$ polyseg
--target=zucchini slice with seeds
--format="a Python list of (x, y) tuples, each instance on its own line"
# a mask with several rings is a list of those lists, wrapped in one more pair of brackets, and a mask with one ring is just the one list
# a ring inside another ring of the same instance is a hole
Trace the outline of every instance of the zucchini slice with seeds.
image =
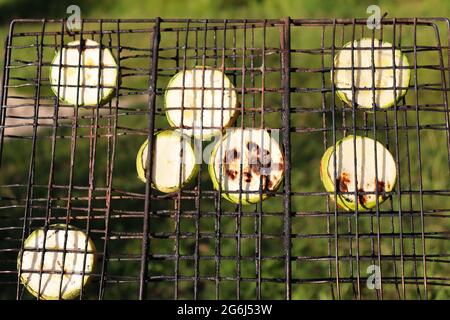
[[(337, 88), (336, 92), (340, 99), (351, 107), (353, 102), (361, 108), (373, 109), (373, 101), (378, 108), (388, 108), (394, 105), (395, 101), (400, 99), (406, 94), (410, 79), (409, 63), (407, 58), (400, 50), (396, 49), (393, 55), (392, 44), (374, 39), (373, 61), (372, 58), (372, 39), (368, 38), (364, 38), (353, 42), (354, 51), (349, 49), (352, 47), (352, 42), (347, 43), (335, 56), (334, 61), (334, 83)], [(353, 55), (353, 66), (355, 69), (352, 75), (352, 53)], [(355, 88), (354, 97), (352, 90), (352, 83)], [(395, 71), (395, 91), (394, 88), (394, 69)], [(373, 64), (374, 66), (374, 82), (373, 79)], [(373, 86), (377, 89), (372, 90)]]
[[(21, 253), (18, 254), (17, 265), (18, 270), (22, 270), (20, 277), (21, 281), (30, 293), (36, 297), (46, 300), (71, 299), (78, 297), (82, 287), (87, 283), (95, 266), (95, 247), (93, 242), (83, 231), (79, 230), (72, 226), (68, 227), (67, 234), (64, 224), (50, 225), (46, 233), (43, 228), (38, 229), (31, 233), (24, 243), (23, 254), (21, 259)], [(40, 280), (40, 274), (42, 259), (43, 261), (41, 280)], [(43, 259), (44, 238), (45, 240), (45, 253)], [(66, 251), (63, 252), (65, 240), (66, 242)], [(85, 251), (86, 245), (87, 241), (87, 251)]]
[(190, 136), (194, 136), (197, 139), (208, 140), (213, 136), (220, 134), (223, 128), (231, 126), (234, 122), (239, 112), (239, 105), (236, 91), (233, 85), (227, 76), (219, 70), (206, 67), (197, 67), (190, 70), (182, 71), (173, 76), (169, 83), (165, 92), (164, 101), (166, 112), (166, 116), (170, 125), (176, 128), (183, 128), (183, 133)]
[[(151, 183), (152, 187), (162, 192), (168, 193), (175, 192), (191, 182), (197, 174), (199, 169), (193, 148), (189, 141), (189, 137), (184, 136), (177, 131), (171, 130), (166, 130), (155, 134), (153, 152), (152, 175), (152, 179)], [(136, 165), (138, 176), (141, 181), (146, 182), (147, 173), (148, 139), (141, 145), (136, 158)], [(181, 185), (180, 182), (180, 173), (181, 175)], [(181, 172), (180, 169), (180, 162), (181, 164)]]
[[(68, 104), (73, 105), (77, 105), (77, 96), (79, 106), (89, 106), (102, 105), (108, 102), (113, 96), (118, 79), (118, 71), (117, 64), (110, 50), (106, 48), (100, 49), (100, 44), (90, 39), (85, 39), (80, 47), (80, 40), (68, 43), (67, 46), (57, 51), (53, 59), (50, 71), (50, 78), (51, 88), (55, 95)], [(100, 55), (101, 53), (100, 80), (99, 82), (99, 75)]]
[[(234, 129), (229, 131), (224, 135), (223, 139), (216, 144), (212, 152), (208, 167), (209, 173), (215, 189), (219, 190), (219, 181), (221, 181), (222, 196), (226, 199), (233, 203), (247, 205), (255, 204), (268, 197), (267, 191), (276, 191), (280, 185), (283, 178), (284, 166), (284, 156), (279, 145), (275, 139), (271, 137), (268, 131), (263, 129)], [(242, 184), (240, 190), (240, 180)], [(262, 194), (260, 197), (260, 188)]]
[[(360, 211), (368, 210), (376, 206), (376, 192), (378, 192), (378, 200), (380, 204), (387, 199), (386, 193), (391, 192), (395, 186), (396, 180), (396, 165), (393, 157), (389, 151), (380, 143), (368, 137), (364, 137), (356, 136), (356, 176), (354, 163), (355, 159), (354, 139), (354, 135), (349, 135), (326, 150), (321, 160), (320, 167), (320, 175), (325, 188), (329, 192), (334, 192), (336, 186), (338, 186), (337, 204), (342, 208), (346, 210), (355, 210), (357, 205)], [(337, 175), (335, 175), (334, 166), (334, 154), (336, 154), (336, 167)], [(355, 189), (359, 192), (368, 194), (359, 194), (357, 199), (355, 199)], [(357, 180), (357, 185), (355, 188), (355, 180)], [(376, 148), (376, 159), (375, 156), (375, 146)], [(378, 161), (375, 166), (375, 159)], [(333, 182), (336, 176), (337, 180)], [(334, 195), (330, 197), (334, 199)]]

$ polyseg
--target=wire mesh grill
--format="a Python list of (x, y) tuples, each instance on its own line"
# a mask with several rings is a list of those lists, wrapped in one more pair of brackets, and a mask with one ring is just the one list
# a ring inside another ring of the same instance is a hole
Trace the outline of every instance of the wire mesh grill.
[[(365, 19), (203, 20), (174, 20), (157, 18), (146, 20), (82, 20), (81, 31), (67, 32), (64, 20), (14, 20), (5, 46), (0, 135), (0, 171), (0, 293), (3, 298), (32, 299), (18, 280), (17, 257), (26, 238), (33, 230), (56, 223), (71, 224), (85, 231), (95, 242), (98, 265), (91, 277), (92, 283), (81, 290), (80, 299), (127, 298), (155, 299), (164, 298), (226, 299), (235, 298), (264, 299), (319, 298), (330, 299), (365, 298), (370, 299), (441, 298), (450, 296), (450, 255), (448, 250), (450, 225), (450, 128), (448, 102), (450, 22), (446, 19), (383, 19), (380, 29), (368, 30)], [(279, 129), (285, 160), (283, 186), (265, 201), (252, 206), (233, 205), (221, 198), (221, 192), (214, 190), (204, 164), (193, 186), (172, 194), (163, 194), (137, 181), (134, 167), (135, 155), (140, 144), (159, 130), (168, 128), (163, 107), (163, 95), (171, 76), (198, 65), (210, 66), (223, 71), (234, 83), (240, 102), (240, 115), (234, 126)], [(371, 137), (383, 143), (394, 155), (399, 175), (396, 187), (386, 202), (369, 211), (341, 211), (320, 183), (319, 162), (324, 151), (349, 133)], [(337, 97), (329, 76), (334, 72), (333, 57), (347, 42), (364, 37), (389, 41), (409, 57), (412, 77), (408, 93), (391, 108), (370, 110), (346, 107)], [(87, 107), (64, 104), (51, 93), (48, 71), (55, 51), (71, 41), (84, 38), (93, 39), (110, 50), (117, 59), (121, 81), (117, 85), (113, 99), (103, 106)], [(381, 267), (381, 287), (371, 291), (366, 284), (371, 264)]]

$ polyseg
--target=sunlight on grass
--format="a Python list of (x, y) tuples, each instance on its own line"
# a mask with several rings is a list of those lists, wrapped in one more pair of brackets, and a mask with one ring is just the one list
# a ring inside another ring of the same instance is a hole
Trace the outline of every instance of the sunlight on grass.
[[(291, 134), (292, 188), (292, 233), (291, 242), (293, 293), (294, 299), (331, 299), (337, 297), (336, 283), (326, 283), (336, 277), (337, 266), (342, 283), (340, 289), (341, 298), (355, 298), (357, 290), (355, 282), (359, 272), (363, 298), (376, 299), (376, 293), (365, 287), (366, 267), (378, 263), (379, 254), (383, 255), (382, 268), (383, 278), (397, 280), (384, 283), (384, 299), (403, 296), (400, 278), (405, 277), (407, 298), (423, 298), (423, 284), (409, 278), (423, 277), (422, 247), (427, 253), (427, 273), (430, 283), (439, 283), (441, 278), (448, 279), (448, 243), (450, 199), (448, 194), (450, 177), (448, 139), (446, 129), (445, 96), (438, 90), (444, 81), (437, 67), (441, 58), (437, 51), (414, 53), (410, 49), (405, 52), (410, 62), (428, 66), (413, 74), (409, 91), (396, 112), (392, 109), (373, 113), (361, 110), (355, 111), (358, 134), (374, 138), (373, 125), (377, 125), (376, 136), (399, 160), (401, 195), (397, 192), (380, 207), (381, 214), (340, 212), (335, 216), (334, 203), (325, 195), (319, 174), (319, 163), (324, 151), (333, 142), (332, 115), (335, 106), (336, 140), (353, 133), (352, 111), (331, 94), (331, 28), (292, 26), (291, 34), (291, 67), (291, 126), (296, 128)], [(145, 34), (123, 34), (120, 42), (143, 51), (117, 50), (117, 36), (107, 35), (101, 40), (121, 60), (123, 89), (102, 111), (99, 124), (94, 174), (94, 198), (88, 215), (87, 187), (89, 183), (89, 155), (93, 141), (92, 133), (94, 109), (80, 108), (73, 176), (73, 199), (66, 199), (70, 173), (72, 123), (70, 117), (58, 123), (55, 162), (55, 172), (51, 215), (54, 220), (64, 221), (69, 206), (73, 224), (83, 229), (89, 219), (97, 249), (103, 251), (108, 177), (109, 151), (112, 147), (111, 128), (115, 105), (119, 105), (109, 228), (108, 254), (112, 258), (107, 265), (109, 275), (105, 298), (118, 299), (137, 299), (141, 249), (142, 218), (144, 207), (145, 185), (138, 180), (134, 165), (136, 152), (147, 136), (147, 98), (150, 37)], [(150, 222), (149, 298), (173, 298), (177, 289), (179, 298), (192, 298), (195, 284), (202, 299), (214, 299), (218, 287), (218, 297), (225, 299), (235, 298), (239, 289), (241, 298), (255, 299), (257, 273), (264, 279), (260, 288), (262, 299), (281, 299), (285, 297), (284, 223), (282, 195), (267, 199), (263, 204), (243, 208), (240, 216), (236, 206), (212, 196), (202, 197), (198, 216), (191, 186), (182, 194), (181, 215), (177, 217), (177, 199), (153, 201)], [(128, 2), (101, 1), (91, 7), (86, 2), (81, 5), (83, 17), (122, 18), (242, 18), (365, 17), (367, 3), (355, 0), (344, 6), (337, 6), (334, 1), (237, 1), (214, 0), (189, 1), (182, 7), (179, 1), (168, 0), (161, 2), (146, 2), (135, 5)], [(266, 31), (266, 56), (262, 57), (263, 36), (260, 27), (247, 32), (245, 43), (242, 31), (237, 31), (235, 53), (232, 32), (207, 32), (206, 46), (227, 44), (225, 66), (237, 68), (227, 72), (237, 88), (262, 86), (261, 73), (243, 78), (240, 67), (268, 68), (264, 81), (267, 91), (264, 96), (259, 92), (245, 93), (244, 108), (259, 108), (263, 102), (269, 113), (249, 112), (237, 119), (236, 125), (259, 126), (262, 121), (266, 128), (282, 128), (281, 113), (280, 32), (280, 27), (268, 27)], [(0, 201), (8, 218), (0, 219), (0, 227), (17, 226), (17, 230), (1, 231), (4, 238), (19, 238), (27, 192), (26, 188), (14, 185), (28, 182), (32, 144), (30, 123), (27, 136), (5, 140), (1, 162)], [(206, 65), (221, 67), (221, 52), (208, 49), (202, 52), (203, 39), (198, 40), (200, 51), (192, 48), (196, 40), (194, 32), (190, 33), (185, 44), (185, 33), (162, 32), (156, 104), (156, 129), (169, 128), (163, 109), (163, 92), (170, 78), (182, 66), (182, 46), (188, 46), (186, 69), (201, 64), (203, 54), (207, 55)], [(36, 144), (32, 216), (45, 217), (51, 157), (52, 129), (41, 129)], [(381, 2), (381, 8), (390, 16), (438, 16), (450, 11), (450, 2), (434, 0), (414, 5), (407, 1)], [(26, 66), (11, 71), (15, 78), (11, 84), (24, 83), (23, 79), (36, 77), (36, 67), (25, 65), (38, 59), (36, 48), (16, 50), (12, 58)], [(43, 85), (40, 97), (52, 114), (55, 101), (48, 84), (48, 66), (42, 73)], [(418, 28), (418, 46), (437, 46), (437, 39), (431, 27)], [(338, 26), (334, 44), (339, 47), (351, 40), (351, 26)], [(449, 287), (429, 285), (429, 298), (449, 299)], [(44, 62), (50, 63), (59, 38), (45, 38)], [(202, 190), (211, 191), (212, 185), (203, 163), (198, 182)], [(0, 298), (15, 296), (15, 277), (6, 275), (12, 285), (0, 289)], [(403, 26), (401, 46), (413, 45), (412, 26)], [(17, 17), (33, 13), (17, 12), (13, 1), (1, 0), (0, 5)], [(85, 298), (97, 298), (100, 276), (95, 276)], [(17, 252), (8, 252), (2, 269), (14, 270)], [(11, 95), (34, 96), (35, 85), (9, 91)], [(393, 28), (388, 26), (374, 35), (387, 41), (393, 41)], [(5, 39), (10, 18), (2, 17), (0, 36)], [(39, 39), (17, 39), (13, 45), (39, 44)], [(363, 27), (357, 29), (355, 37), (371, 36), (371, 32)], [(304, 50), (326, 47), (325, 54), (310, 54)], [(447, 46), (447, 31), (440, 25), (442, 46)], [(217, 242), (216, 235), (220, 231), (220, 259), (215, 259)], [(215, 214), (217, 202), (221, 201), (222, 213), (219, 220)], [(0, 248), (19, 247), (20, 243), (9, 241)], [(44, 219), (30, 223), (31, 229), (43, 226)], [(416, 126), (424, 126), (420, 131), (420, 159)], [(414, 90), (415, 81), (430, 86)], [(389, 257), (399, 256), (401, 251), (407, 258), (401, 261)], [(400, 233), (415, 233), (414, 237), (400, 238)], [(259, 266), (254, 262), (257, 253), (263, 257)], [(178, 242), (180, 257), (177, 261), (174, 249)], [(199, 266), (194, 265), (197, 248), (200, 258)], [(245, 58), (241, 57), (243, 44), (248, 47)], [(114, 29), (116, 24), (104, 24), (104, 29)], [(444, 51), (443, 65), (448, 67), (448, 58)], [(422, 107), (417, 116), (415, 110), (416, 101)], [(423, 227), (421, 223), (421, 205), (425, 214)], [(440, 112), (428, 112), (427, 108), (440, 108)], [(221, 281), (217, 288), (214, 278), (220, 275)], [(429, 193), (440, 190), (447, 190), (442, 195)], [(125, 231), (134, 233), (133, 237), (122, 236)], [(196, 225), (201, 238), (196, 242)], [(376, 235), (379, 230), (382, 235), (379, 243)], [(258, 231), (264, 236), (258, 244)], [(52, 11), (49, 16), (59, 16), (58, 12)], [(131, 71), (142, 67), (137, 75)], [(175, 288), (175, 271), (179, 278)], [(201, 279), (195, 283), (196, 271)], [(139, 91), (139, 96), (126, 96)], [(179, 218), (179, 231), (174, 221)], [(124, 22), (122, 28), (133, 26)], [(21, 25), (15, 31), (26, 30)], [(400, 29), (396, 29), (397, 44)], [(396, 132), (395, 123), (401, 128)]]

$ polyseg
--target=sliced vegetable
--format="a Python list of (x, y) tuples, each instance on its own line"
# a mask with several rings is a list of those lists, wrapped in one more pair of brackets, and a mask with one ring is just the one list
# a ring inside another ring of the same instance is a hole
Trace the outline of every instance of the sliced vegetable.
[[(189, 141), (189, 138), (173, 130), (167, 130), (155, 134), (153, 153), (152, 170), (152, 186), (156, 189), (162, 192), (168, 193), (177, 191), (192, 181), (197, 174), (199, 169), (193, 148)], [(146, 182), (147, 174), (148, 140), (141, 145), (136, 160), (136, 164), (138, 176), (141, 181)]]
[[(410, 73), (408, 59), (400, 50), (392, 50), (392, 44), (374, 39), (373, 48), (373, 58), (372, 55), (372, 38), (364, 38), (358, 41), (354, 41), (352, 51), (352, 42), (347, 43), (344, 48), (337, 53), (334, 59), (334, 83), (337, 88), (336, 92), (340, 99), (350, 106), (354, 103), (361, 108), (373, 108), (373, 101), (376, 107), (383, 108), (387, 108), (393, 106), (396, 100), (400, 99), (406, 94), (410, 79)], [(394, 70), (395, 72), (395, 91), (394, 88)], [(355, 88), (353, 95), (352, 88), (353, 83)], [(356, 69), (352, 73), (352, 66)]]
[[(355, 137), (356, 147), (356, 153), (354, 146), (354, 136), (350, 135), (337, 142), (335, 147), (333, 146), (327, 149), (321, 160), (320, 169), (321, 178), (325, 188), (329, 192), (334, 192), (336, 186), (338, 186), (337, 204), (342, 208), (346, 210), (355, 210), (357, 205), (359, 210), (367, 210), (376, 206), (376, 193), (378, 193), (379, 205), (389, 197), (385, 194), (392, 191), (395, 185), (396, 179), (396, 165), (393, 157), (389, 151), (380, 143), (370, 138), (357, 136)], [(336, 154), (336, 175), (334, 168), (334, 154)], [(355, 190), (358, 190), (358, 196), (355, 200)], [(355, 153), (356, 155), (356, 173), (355, 170)], [(376, 148), (376, 158), (375, 155), (375, 146)]]
[(78, 99), (78, 105), (85, 106), (101, 105), (107, 102), (112, 98), (118, 78), (118, 71), (116, 62), (110, 50), (106, 48), (100, 48), (100, 44), (90, 39), (82, 40), (81, 47), (79, 40), (68, 43), (63, 49), (57, 51), (53, 59), (50, 71), (50, 79), (52, 91), (63, 101), (75, 106)]
[(179, 72), (170, 80), (165, 93), (165, 104), (166, 114), (168, 121), (172, 127), (183, 128), (183, 133), (198, 139), (207, 140), (213, 136), (219, 134), (223, 129), (232, 125), (238, 114), (238, 104), (237, 94), (232, 83), (226, 75), (219, 70), (206, 67), (197, 67), (193, 69)]
[[(38, 229), (31, 233), (24, 243), (23, 254), (19, 253), (17, 264), (18, 270), (21, 270), (20, 279), (30, 293), (39, 298), (47, 300), (66, 299), (73, 299), (79, 296), (81, 289), (88, 281), (94, 269), (95, 263), (95, 247), (92, 241), (84, 232), (69, 225), (67, 232), (65, 225), (58, 225), (50, 225), (46, 233), (43, 229)], [(45, 254), (43, 254), (44, 242), (45, 240)], [(42, 263), (42, 273), (40, 273)]]
[(233, 129), (228, 132), (218, 144), (214, 147), (209, 164), (209, 173), (215, 189), (219, 191), (219, 182), (221, 185), (222, 196), (233, 203), (247, 205), (253, 204), (265, 199), (268, 197), (267, 191), (275, 191), (280, 185), (283, 178), (284, 162), (284, 156), (278, 143), (272, 138), (267, 130), (259, 129)]

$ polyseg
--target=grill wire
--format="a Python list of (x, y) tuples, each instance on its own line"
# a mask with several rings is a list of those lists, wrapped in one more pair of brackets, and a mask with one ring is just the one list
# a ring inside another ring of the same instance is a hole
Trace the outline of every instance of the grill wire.
[[(448, 19), (397, 18), (381, 20), (381, 29), (368, 30), (365, 19), (201, 20), (156, 19), (143, 20), (83, 19), (80, 31), (68, 32), (64, 20), (13, 20), (6, 40), (4, 60), (0, 136), (0, 298), (32, 299), (18, 280), (17, 257), (27, 236), (34, 230), (57, 223), (71, 224), (85, 231), (95, 242), (97, 263), (90, 284), (81, 290), (80, 299), (152, 299), (169, 298), (220, 299), (224, 298), (273, 299), (321, 298), (328, 299), (422, 299), (450, 297), (450, 201), (450, 127), (448, 101), (450, 70)], [(285, 159), (284, 180), (281, 188), (265, 201), (252, 206), (231, 205), (212, 187), (204, 163), (193, 186), (171, 194), (162, 194), (138, 182), (134, 167), (135, 155), (140, 144), (159, 130), (167, 128), (162, 98), (169, 79), (178, 72), (199, 65), (211, 66), (225, 72), (235, 86), (240, 104), (240, 115), (234, 126), (279, 129)], [(338, 208), (320, 183), (318, 166), (323, 152), (348, 133), (371, 137), (383, 143), (393, 153), (400, 177), (389, 199), (368, 212), (345, 212)], [(371, 110), (345, 107), (337, 98), (330, 78), (334, 71), (333, 56), (344, 44), (362, 37), (389, 41), (408, 56), (411, 67), (411, 81), (408, 93), (391, 108)], [(50, 91), (48, 72), (54, 53), (69, 41), (90, 38), (110, 49), (118, 63), (120, 77), (113, 100), (102, 106), (89, 107), (64, 105)], [(370, 264), (381, 267), (381, 288), (371, 291), (366, 285)], [(444, 183), (437, 185), (425, 180), (433, 165), (438, 160), (445, 171), (439, 173)], [(436, 159), (428, 144), (446, 156)]]

